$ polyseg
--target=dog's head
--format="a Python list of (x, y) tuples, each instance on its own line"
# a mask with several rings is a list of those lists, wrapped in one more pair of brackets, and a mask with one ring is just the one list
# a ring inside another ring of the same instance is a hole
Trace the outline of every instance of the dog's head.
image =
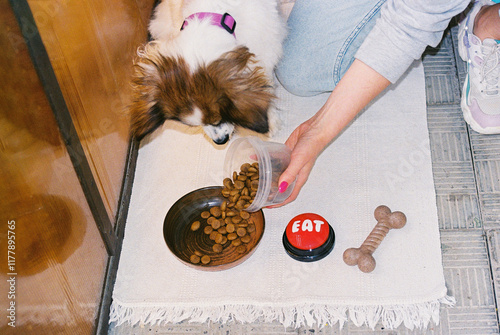
[(210, 63), (196, 66), (193, 70), (181, 56), (165, 56), (158, 52), (152, 52), (143, 55), (135, 65), (136, 73), (134, 80), (134, 99), (131, 109), (132, 134), (139, 139), (158, 128), (166, 119), (178, 120), (190, 126), (203, 126), (205, 132), (215, 143), (220, 144), (227, 142), (237, 125), (261, 133), (268, 133), (269, 127), (267, 111), (273, 97), (270, 80), (263, 69), (257, 66), (254, 57), (246, 47), (239, 47), (226, 53)]

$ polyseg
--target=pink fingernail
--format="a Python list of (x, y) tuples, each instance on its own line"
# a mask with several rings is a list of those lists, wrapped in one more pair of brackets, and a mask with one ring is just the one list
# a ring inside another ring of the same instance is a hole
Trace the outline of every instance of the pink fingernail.
[(279, 185), (278, 192), (280, 193), (284, 193), (288, 187), (290, 185), (285, 181), (284, 181)]

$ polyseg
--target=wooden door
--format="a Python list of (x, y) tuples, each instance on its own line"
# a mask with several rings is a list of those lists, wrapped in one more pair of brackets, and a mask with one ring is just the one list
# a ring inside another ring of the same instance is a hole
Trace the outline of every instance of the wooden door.
[[(0, 0), (0, 73), (2, 80), (0, 92), (0, 254), (0, 334), (93, 334), (96, 330), (108, 262), (109, 245), (103, 242), (100, 219), (90, 198), (97, 196), (109, 221), (113, 222), (117, 211), (128, 144), (128, 119), (125, 113), (129, 91), (128, 80), (136, 47), (146, 39), (146, 24), (153, 1), (139, 2), (123, 0), (103, 1), (29, 0), (34, 20), (14, 14), (12, 3), (26, 0)], [(37, 66), (37, 56), (25, 41), (39, 32), (57, 80), (48, 83)], [(70, 123), (76, 130), (76, 136), (67, 136), (68, 126), (57, 117), (55, 97), (58, 93), (62, 95)], [(85, 178), (76, 167), (81, 160), (89, 166), (90, 178)], [(86, 184), (96, 184), (96, 193), (89, 196)], [(72, 141), (84, 149), (76, 158)]]
[(115, 219), (129, 138), (129, 119), (127, 113), (131, 88), (130, 79), (132, 64), (137, 48), (147, 37), (147, 26), (153, 1), (119, 0), (81, 0), (77, 1), (63, 0), (28, 0), (29, 5), (63, 94), (84, 151), (93, 173), (111, 223)]

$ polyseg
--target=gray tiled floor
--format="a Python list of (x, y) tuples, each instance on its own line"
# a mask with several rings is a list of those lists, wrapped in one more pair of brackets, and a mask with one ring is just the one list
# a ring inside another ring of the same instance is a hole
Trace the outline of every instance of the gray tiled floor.
[(263, 323), (222, 325), (218, 324), (180, 324), (150, 327), (136, 327), (122, 326), (111, 329), (110, 334), (263, 334), (274, 335), (297, 334), (303, 335), (322, 334), (499, 334), (497, 306), (500, 298), (500, 135), (480, 135), (471, 130), (463, 120), (460, 105), (461, 84), (465, 76), (465, 65), (455, 52), (457, 31), (456, 27), (445, 37), (439, 49), (429, 51), (424, 58), (427, 85), (429, 130), (441, 234), (444, 270), (449, 293), (458, 300), (454, 308), (443, 308), (441, 312), (441, 324), (424, 331), (410, 331), (402, 327), (396, 330), (386, 330), (379, 327), (374, 331), (366, 328), (359, 328), (350, 323), (340, 330), (338, 325), (315, 328), (285, 329), (278, 323)]

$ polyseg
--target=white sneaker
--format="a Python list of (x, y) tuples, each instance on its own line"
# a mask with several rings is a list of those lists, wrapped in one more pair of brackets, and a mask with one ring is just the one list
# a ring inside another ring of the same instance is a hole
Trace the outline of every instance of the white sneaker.
[(467, 62), (467, 68), (468, 72), (463, 86), (461, 105), (464, 115), (465, 121), (470, 125), (473, 130), (483, 134), (500, 134), (500, 44), (496, 41), (492, 39), (486, 39), (482, 42), (478, 37), (473, 34), (473, 30), (475, 18), (482, 6), (493, 4), (488, 0), (481, 0), (476, 2), (469, 13), (459, 26), (458, 41), (459, 53), (462, 59)]

